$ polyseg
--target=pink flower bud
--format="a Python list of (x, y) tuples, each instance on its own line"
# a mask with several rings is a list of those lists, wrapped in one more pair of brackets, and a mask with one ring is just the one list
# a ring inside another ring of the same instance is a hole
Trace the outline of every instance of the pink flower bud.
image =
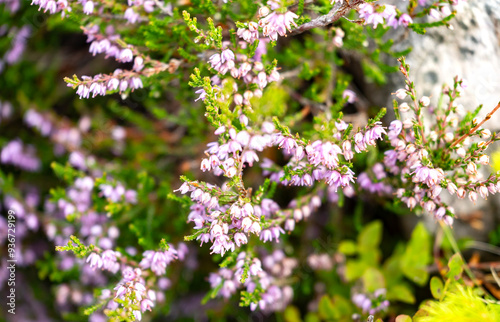
[(446, 209), (444, 207), (440, 207), (435, 213), (435, 216), (439, 219), (443, 219), (446, 214)]
[(293, 231), (295, 227), (295, 221), (292, 219), (287, 219), (284, 226), (285, 230), (289, 231)]
[(264, 69), (264, 65), (260, 62), (254, 62), (254, 67), (255, 71), (263, 71)]
[(237, 171), (236, 167), (230, 167), (226, 172), (226, 176), (230, 178), (234, 177), (237, 173)]
[(429, 201), (425, 203), (424, 208), (429, 212), (431, 212), (435, 210), (436, 206), (434, 202), (433, 201)]
[(303, 214), (301, 210), (297, 208), (293, 212), (293, 216), (296, 221), (299, 221), (303, 219)]
[(420, 104), (421, 102), (422, 106), (426, 107), (430, 105), (430, 98), (426, 96), (423, 96), (420, 100)]
[(481, 197), (486, 200), (489, 193), (489, 191), (487, 187), (485, 186), (480, 186), (478, 189), (478, 191)]
[(411, 143), (407, 145), (405, 149), (405, 152), (409, 154), (411, 154), (415, 152), (416, 150), (416, 148), (414, 144)]
[(481, 130), (481, 138), (484, 139), (488, 139), (491, 135), (491, 131), (488, 129), (485, 129)]
[(254, 95), (253, 92), (246, 90), (248, 91), (245, 91), (243, 95), (244, 99), (249, 101)]
[(464, 148), (461, 147), (456, 150), (457, 155), (461, 158), (464, 158), (466, 154), (466, 152)]
[[(394, 94), (400, 99), (405, 99), (407, 95), (407, 91), (404, 89), (399, 89), (394, 93), (392, 94)], [(401, 109), (401, 106), (400, 107)]]
[(450, 182), (452, 181), (448, 182), (447, 189), (449, 193), (453, 195), (454, 194), (455, 194), (457, 190), (457, 186), (452, 182)]
[(410, 109), (409, 105), (405, 102), (401, 104), (400, 104), (399, 108), (401, 112), (406, 112), (410, 110)]
[(264, 6), (260, 8), (259, 8), (258, 12), (258, 16), (260, 17), (264, 17), (268, 15), (270, 12), (269, 8), (265, 6)]
[(243, 208), (242, 212), (247, 216), (252, 216), (254, 213), (254, 208), (251, 203), (246, 203), (243, 207)]
[(443, 220), (448, 226), (452, 226), (454, 220), (453, 219), (451, 216), (445, 216)]
[(242, 105), (243, 103), (243, 96), (240, 94), (235, 94), (234, 97), (234, 103), (237, 105)]
[(248, 232), (250, 228), (252, 225), (253, 221), (249, 217), (245, 217), (242, 221), (241, 224), (241, 228), (244, 230), (242, 231)]
[(312, 197), (311, 200), (310, 204), (313, 209), (316, 209), (320, 207), (321, 205), (321, 198), (318, 196), (316, 195)]
[(244, 244), (247, 244), (248, 241), (246, 235), (242, 233), (235, 233), (234, 237), (235, 245), (239, 247)]
[(415, 198), (413, 197), (409, 197), (407, 201), (407, 206), (411, 209), (412, 209), (416, 206), (417, 202)]
[(253, 91), (254, 96), (259, 98), (262, 97), (263, 93), (261, 89), (258, 88)]
[(488, 165), (489, 163), (489, 156), (487, 155), (481, 155), (479, 158), (479, 162), (483, 165)]
[(210, 171), (211, 167), (211, 165), (208, 159), (203, 159), (201, 163), (201, 169), (203, 172), (208, 171)]
[(250, 228), (250, 232), (255, 234), (258, 235), (259, 235), (261, 231), (261, 227), (259, 223), (257, 222), (253, 222), (252, 226)]
[(477, 200), (477, 196), (478, 197), (476, 192), (472, 191), (469, 192), (469, 197), (470, 201), (471, 201), (475, 204)]
[(154, 307), (154, 303), (150, 300), (149, 299), (145, 299), (143, 300), (142, 300), (140, 305), (141, 307), (141, 311), (144, 312), (147, 310), (151, 311), (151, 308)]
[(466, 169), (466, 173), (470, 175), (477, 175), (477, 168), (476, 164), (472, 163), (474, 162), (469, 162), (467, 165)]
[(445, 133), (444, 139), (447, 143), (451, 143), (454, 139), (454, 134), (450, 132), (446, 132), (448, 133)]
[(414, 119), (407, 119), (403, 121), (403, 126), (405, 129), (409, 129), (413, 128), (414, 121), (412, 120)]

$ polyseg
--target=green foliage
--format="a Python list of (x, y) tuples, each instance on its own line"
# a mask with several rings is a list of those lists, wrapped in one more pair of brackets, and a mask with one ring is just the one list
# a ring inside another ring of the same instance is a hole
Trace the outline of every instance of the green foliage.
[(72, 251), (77, 257), (82, 258), (86, 257), (91, 252), (95, 249), (95, 245), (86, 246), (82, 244), (78, 238), (72, 235), (66, 246), (56, 246), (56, 250), (59, 251)]
[(440, 278), (439, 278), (435, 276), (431, 278), (430, 285), (430, 289), (432, 294), (435, 299), (441, 299), (443, 296), (443, 287), (444, 287), (443, 283)]
[(283, 117), (287, 111), (287, 100), (290, 98), (287, 92), (282, 86), (275, 84), (271, 84), (270, 89), (266, 91), (261, 98), (255, 97), (251, 100), (253, 112), (251, 117), (255, 119), (258, 117), (265, 118), (272, 116)]
[(353, 310), (352, 305), (349, 301), (342, 297), (338, 295), (331, 297), (325, 295), (320, 299), (318, 307), (318, 312), (319, 316), (322, 320), (329, 321), (335, 321), (344, 320), (352, 314)]
[(431, 300), (426, 302), (421, 306), (420, 310), (415, 316), (413, 321), (418, 322), (451, 321), (480, 321), (491, 322), (500, 320), (500, 305), (492, 301), (486, 301), (475, 292), (472, 288), (459, 285), (454, 291), (450, 291), (445, 294), (443, 301), (435, 301)]
[(76, 177), (80, 176), (80, 172), (78, 171), (68, 164), (64, 165), (64, 166), (55, 162), (51, 162), (51, 166), (53, 170), (56, 175), (57, 176), (62, 179), (69, 183), (74, 181)]
[(431, 263), (432, 259), (431, 254), (432, 248), (431, 241), (431, 237), (424, 227), (423, 223), (419, 223), (413, 231), (411, 239), (401, 260), (401, 268), (404, 275), (415, 283), (423, 285), (427, 282), (428, 276), (427, 265)]

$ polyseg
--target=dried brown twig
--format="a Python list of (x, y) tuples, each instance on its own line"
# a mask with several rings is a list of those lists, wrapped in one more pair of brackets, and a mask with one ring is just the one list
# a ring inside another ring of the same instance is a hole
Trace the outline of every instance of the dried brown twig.
[(461, 142), (466, 138), (471, 135), (487, 121), (491, 118), (494, 113), (500, 108), (500, 103), (498, 103), (496, 107), (490, 112), (487, 114), (485, 118), (467, 133), (465, 134), (453, 143), (450, 147), (454, 147), (455, 146)]
[(350, 11), (366, 1), (362, 0), (352, 0), (343, 4), (336, 3), (329, 13), (325, 15), (319, 17), (299, 26), (290, 33), (291, 36), (297, 35), (314, 28), (323, 27), (333, 23), (340, 19)]

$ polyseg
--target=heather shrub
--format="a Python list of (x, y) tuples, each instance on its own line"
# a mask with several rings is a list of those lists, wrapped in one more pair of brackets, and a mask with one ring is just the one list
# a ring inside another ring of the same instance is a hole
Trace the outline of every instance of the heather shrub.
[[(5, 318), (15, 321), (258, 320), (297, 321), (397, 321), (498, 320), (498, 277), (493, 263), (473, 249), (497, 254), (495, 230), (488, 245), (455, 235), (454, 225), (464, 224), (457, 215), (455, 200), (468, 198), (472, 204), (499, 193), (498, 153), (488, 154), (500, 136), (490, 131), (485, 124), (500, 106), (487, 106), (486, 118), (478, 117), (482, 107), (462, 106), (459, 98), (468, 95), (466, 80), (452, 74), (437, 98), (419, 93), (411, 75), (418, 73), (404, 58), (412, 49), (393, 49), (409, 32), (425, 37), (428, 28), (453, 28), (454, 18), (465, 0), (411, 0), (395, 6), (383, 1), (257, 1), (63, 0), (33, 0), (31, 4), (15, 0), (3, 0), (1, 6), (0, 163), (1, 237), (0, 289), (7, 299)], [(392, 94), (393, 106), (375, 106), (357, 84), (360, 78), (382, 92), (387, 91), (388, 75), (400, 75), (399, 89)], [(420, 216), (409, 232), (405, 232), (410, 217)], [(424, 225), (422, 217), (431, 218), (432, 225)]]

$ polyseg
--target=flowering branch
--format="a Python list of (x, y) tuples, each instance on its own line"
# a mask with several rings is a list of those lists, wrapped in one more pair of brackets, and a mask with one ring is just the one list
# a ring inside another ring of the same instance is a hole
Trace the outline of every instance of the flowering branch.
[(487, 115), (484, 119), (467, 133), (465, 134), (453, 143), (450, 147), (454, 147), (455, 146), (461, 142), (466, 138), (471, 135), (478, 129), (487, 121), (491, 118), (494, 113), (500, 108), (500, 101), (495, 108), (489, 113)]

